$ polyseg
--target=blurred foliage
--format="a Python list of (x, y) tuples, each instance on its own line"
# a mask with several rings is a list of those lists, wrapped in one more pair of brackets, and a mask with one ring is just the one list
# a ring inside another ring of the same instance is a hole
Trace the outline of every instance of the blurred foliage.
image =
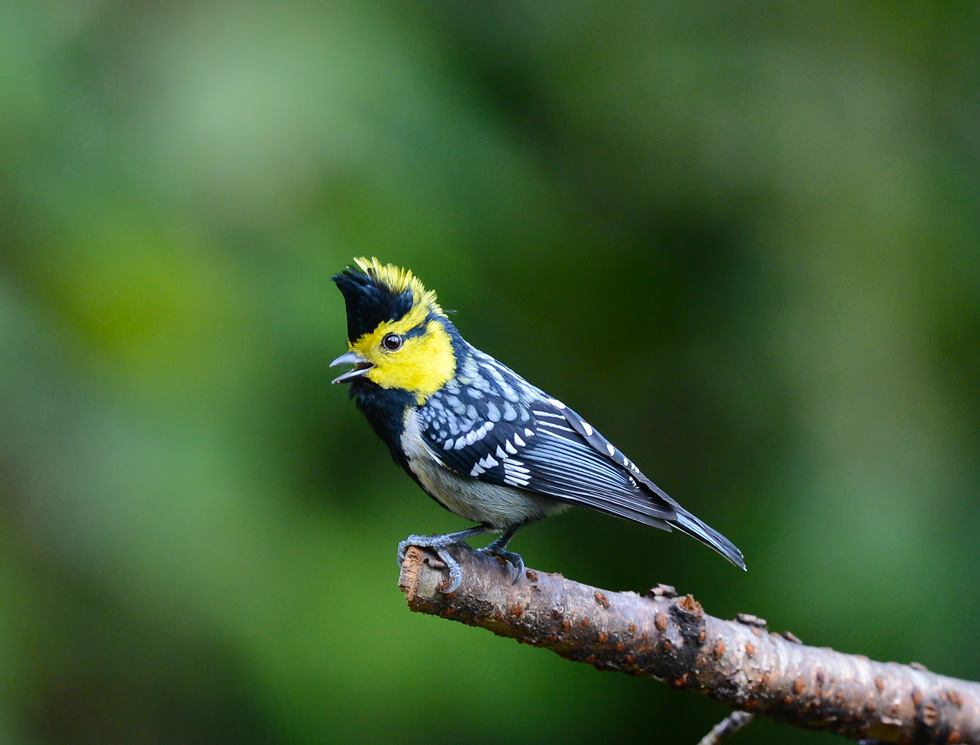
[[(980, 680), (975, 624), (980, 612), (980, 86), (978, 5), (927, 3), (369, 3), (140, 3), (7, 0), (0, 8), (0, 741), (11, 743), (243, 743), (609, 741), (655, 732), (668, 742), (693, 742), (726, 714), (722, 706), (646, 681), (602, 674), (473, 630), (408, 613), (396, 588), (395, 543), (407, 534), (462, 528), (400, 473), (331, 377), (328, 362), (345, 349), (343, 303), (328, 278), (358, 254), (411, 266), (439, 295), (465, 335), (586, 415), (667, 490), (744, 549), (750, 572), (739, 573), (695, 542), (582, 511), (523, 531), (514, 544), (530, 565), (610, 588), (642, 590), (661, 580), (695, 593), (712, 614), (756, 613), (810, 642)], [(740, 742), (826, 741), (757, 723)]]

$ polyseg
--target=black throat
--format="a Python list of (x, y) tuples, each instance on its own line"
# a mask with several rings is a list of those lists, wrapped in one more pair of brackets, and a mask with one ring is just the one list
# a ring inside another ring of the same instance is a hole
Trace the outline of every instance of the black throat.
[(355, 401), (357, 407), (364, 415), (375, 432), (388, 447), (395, 461), (400, 465), (407, 468), (407, 461), (400, 448), (400, 439), (404, 426), (404, 415), (407, 407), (417, 404), (414, 395), (404, 390), (386, 389), (362, 377), (351, 382), (350, 395)]

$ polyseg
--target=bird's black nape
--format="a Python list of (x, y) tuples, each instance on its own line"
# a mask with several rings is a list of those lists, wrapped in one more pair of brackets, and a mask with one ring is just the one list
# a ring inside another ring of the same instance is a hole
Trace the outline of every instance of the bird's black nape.
[(411, 309), (413, 302), (413, 294), (410, 288), (398, 293), (373, 275), (351, 268), (347, 268), (332, 278), (344, 296), (347, 310), (348, 332), (348, 340), (352, 343), (365, 334), (374, 330), (381, 322), (398, 320)]

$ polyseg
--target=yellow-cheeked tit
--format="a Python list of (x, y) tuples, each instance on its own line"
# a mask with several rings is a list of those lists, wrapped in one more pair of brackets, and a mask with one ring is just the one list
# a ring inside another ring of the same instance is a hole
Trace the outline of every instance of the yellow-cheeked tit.
[(461, 580), (461, 570), (445, 547), (482, 533), (499, 531), (502, 535), (482, 550), (511, 562), (522, 575), (522, 557), (506, 548), (520, 526), (575, 506), (586, 507), (668, 531), (674, 527), (711, 547), (738, 567), (745, 568), (742, 554), (733, 543), (686, 510), (653, 483), (625, 455), (571, 409), (463, 339), (429, 290), (410, 272), (374, 259), (356, 258), (355, 265), (332, 277), (346, 300), (349, 351), (330, 365), (351, 364), (355, 367), (332, 382), (351, 384), (350, 395), (399, 465), (438, 503), (477, 526), (439, 536), (411, 535), (398, 546), (399, 562), (408, 546), (432, 547), (450, 569), (451, 584), (444, 592), (454, 592)]

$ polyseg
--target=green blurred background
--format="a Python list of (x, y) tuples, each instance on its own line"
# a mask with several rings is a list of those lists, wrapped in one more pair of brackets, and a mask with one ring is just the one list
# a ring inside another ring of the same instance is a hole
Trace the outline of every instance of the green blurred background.
[[(409, 266), (439, 295), (468, 339), (576, 408), (668, 491), (743, 548), (750, 570), (743, 574), (695, 542), (583, 511), (523, 530), (514, 543), (529, 565), (609, 588), (642, 591), (660, 581), (694, 593), (714, 615), (752, 612), (812, 643), (980, 679), (980, 540), (980, 6), (972, 3), (529, 3), (99, 2), (5, 0), (0, 7), (0, 735), (2, 743), (318, 743), (592, 741), (651, 735), (663, 742), (694, 742), (727, 713), (720, 704), (649, 681), (604, 673), (463, 626), (409, 613), (396, 586), (395, 544), (407, 534), (463, 528), (398, 471), (327, 368), (346, 347), (343, 300), (328, 279), (358, 254)], [(745, 743), (830, 741), (763, 721), (738, 736)]]

